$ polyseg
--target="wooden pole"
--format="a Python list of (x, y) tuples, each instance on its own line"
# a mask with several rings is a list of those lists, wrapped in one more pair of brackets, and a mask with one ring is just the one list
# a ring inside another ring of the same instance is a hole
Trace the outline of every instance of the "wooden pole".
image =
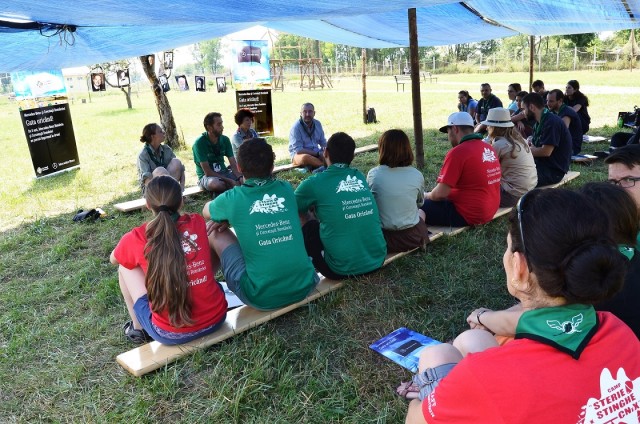
[(362, 82), (362, 87), (363, 109), (363, 122), (367, 125), (367, 103), (366, 80), (366, 49), (362, 48), (361, 52), (362, 68), (362, 76), (361, 74)]
[(529, 65), (529, 90), (532, 91), (533, 75), (534, 60), (535, 40), (535, 36), (531, 35), (529, 41), (530, 39), (530, 44)]
[(417, 27), (416, 9), (412, 8), (408, 10), (409, 33), (411, 68), (412, 106), (413, 104), (413, 118), (417, 168), (421, 170), (424, 168), (423, 127), (422, 129), (421, 108), (420, 81), (419, 68), (418, 36)]

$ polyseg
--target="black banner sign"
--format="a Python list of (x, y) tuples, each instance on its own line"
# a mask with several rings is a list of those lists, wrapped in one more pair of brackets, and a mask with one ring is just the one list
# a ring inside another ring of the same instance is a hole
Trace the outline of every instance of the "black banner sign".
[(30, 151), (36, 177), (42, 177), (80, 165), (70, 112), (68, 103), (20, 111), (24, 129)]
[(236, 91), (236, 100), (238, 109), (243, 108), (248, 109), (255, 113), (254, 120), (255, 131), (261, 136), (274, 136), (271, 94), (271, 90), (243, 90), (241, 91)]

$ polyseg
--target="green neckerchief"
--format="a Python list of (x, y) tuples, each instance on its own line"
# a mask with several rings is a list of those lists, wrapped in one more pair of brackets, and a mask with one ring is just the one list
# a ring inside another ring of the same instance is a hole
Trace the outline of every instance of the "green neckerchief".
[(543, 308), (528, 311), (523, 313), (517, 325), (515, 339), (527, 338), (551, 346), (577, 359), (597, 330), (599, 322), (595, 311), (592, 305), (573, 304), (563, 306)]
[(150, 143), (145, 143), (145, 148), (152, 161), (154, 162), (156, 166), (160, 166), (164, 167), (165, 166), (164, 161), (164, 151), (160, 146), (160, 154), (159, 159), (156, 155), (154, 151), (149, 144)]
[(461, 138), (459, 144), (461, 144), (466, 141), (474, 139), (477, 139), (481, 140), (483, 139), (483, 135), (479, 133), (471, 133)]
[(539, 143), (538, 143), (540, 138), (544, 122), (549, 112), (549, 109), (545, 108), (544, 108), (542, 112), (541, 118), (540, 122), (536, 122), (534, 126), (533, 143), (536, 147), (541, 147)]
[(618, 247), (619, 250), (628, 260), (632, 260), (634, 256), (635, 252), (635, 248), (632, 246), (620, 244)]
[(171, 214), (171, 218), (174, 223), (177, 223), (181, 215), (177, 212), (175, 212)]
[(263, 186), (270, 182), (274, 180), (273, 176), (270, 176), (266, 178), (252, 178), (246, 179), (244, 185), (250, 187)]
[(640, 252), (640, 231), (637, 236), (636, 243), (636, 250), (639, 250)]
[(332, 163), (329, 168), (330, 168), (334, 167), (344, 169), (349, 167), (349, 164), (343, 163)]

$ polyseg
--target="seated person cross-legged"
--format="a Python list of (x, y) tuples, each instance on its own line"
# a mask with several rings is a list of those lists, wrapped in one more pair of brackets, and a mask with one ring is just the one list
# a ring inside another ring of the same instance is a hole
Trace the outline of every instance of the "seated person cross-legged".
[(473, 132), (473, 120), (467, 112), (457, 112), (450, 115), (446, 125), (440, 128), (440, 132), (447, 133), (452, 148), (445, 157), (435, 188), (426, 194), (421, 209), (425, 212), (427, 225), (450, 226), (456, 227), (483, 224), (491, 220), (497, 211), (500, 200), (500, 182), (501, 172), (499, 160), (494, 149), (482, 140), (482, 135)]
[(312, 257), (315, 268), (326, 277), (333, 279), (342, 279), (371, 272), (381, 267), (385, 259), (387, 251), (381, 227), (377, 205), (364, 176), (360, 171), (349, 166), (354, 157), (355, 141), (345, 133), (340, 132), (332, 135), (328, 141), (324, 154), (328, 167), (326, 171), (313, 175), (300, 183), (295, 192), (299, 212), (303, 225), (303, 232), (308, 255)]
[(304, 103), (301, 108), (299, 120), (292, 126), (289, 136), (289, 151), (293, 165), (304, 166), (312, 170), (318, 170), (317, 172), (324, 170), (325, 162), (323, 154), (327, 143), (321, 122), (315, 119), (315, 112), (314, 105), (310, 103)]
[[(305, 250), (293, 189), (288, 182), (279, 180), (272, 176), (275, 157), (271, 146), (262, 138), (243, 141), (238, 150), (238, 166), (246, 178), (246, 183), (223, 193), (204, 206), (203, 212), (204, 218), (213, 220), (208, 224), (209, 242), (219, 259), (228, 286), (244, 303), (261, 310), (276, 309), (302, 300), (313, 290), (319, 279)], [(235, 230), (235, 234), (227, 228), (230, 224)]]
[[(509, 216), (507, 246), (503, 259), (509, 293), (519, 299), (524, 311), (516, 322), (515, 339), (499, 347), (492, 334), (482, 328), (488, 325), (488, 312), (473, 317), (475, 328), (462, 333), (452, 344), (445, 343), (425, 348), (421, 353), (418, 374), (413, 378), (420, 390), (419, 398), (411, 402), (406, 420), (407, 424), (424, 423), (521, 423), (617, 422), (617, 412), (636, 401), (640, 395), (640, 342), (623, 322), (609, 312), (596, 312), (592, 304), (612, 297), (623, 285), (627, 259), (619, 252), (616, 243), (607, 237), (608, 223), (602, 210), (583, 195), (563, 189), (547, 190), (536, 189), (526, 194)], [(635, 418), (637, 409), (629, 408)]]
[(408, 136), (400, 129), (392, 129), (383, 133), (378, 142), (379, 160), (380, 165), (370, 170), (367, 176), (367, 181), (375, 198), (379, 210), (383, 233), (387, 246), (387, 252), (403, 252), (424, 246), (429, 241), (427, 228), (424, 219), (424, 211), (418, 209), (424, 203), (424, 177), (421, 172), (412, 166), (414, 157)]

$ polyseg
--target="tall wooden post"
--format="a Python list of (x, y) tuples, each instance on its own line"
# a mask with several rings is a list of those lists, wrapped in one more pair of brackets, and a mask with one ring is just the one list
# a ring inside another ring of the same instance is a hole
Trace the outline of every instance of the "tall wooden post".
[(532, 91), (533, 75), (534, 60), (535, 40), (535, 36), (531, 35), (529, 39), (530, 46), (529, 63), (529, 90)]
[(424, 166), (423, 129), (422, 125), (421, 112), (420, 78), (419, 69), (419, 63), (418, 40), (416, 11), (415, 7), (408, 10), (410, 54), (412, 98), (414, 131), (416, 160), (417, 168), (422, 170)]
[(362, 81), (362, 87), (363, 109), (363, 122), (367, 125), (367, 108), (366, 77), (366, 49), (362, 48), (361, 52), (362, 68), (362, 76), (361, 74)]

